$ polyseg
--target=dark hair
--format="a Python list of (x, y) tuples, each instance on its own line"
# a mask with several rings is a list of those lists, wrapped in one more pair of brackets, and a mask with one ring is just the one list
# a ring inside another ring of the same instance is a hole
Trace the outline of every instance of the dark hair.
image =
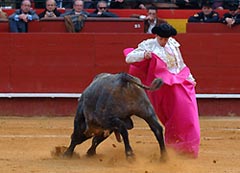
[(101, 1), (98, 1), (97, 6), (98, 9), (99, 5), (99, 4), (103, 3), (104, 5), (105, 3), (107, 8), (107, 2), (103, 0), (99, 0)]
[(31, 5), (31, 1), (29, 0), (22, 0), (21, 3), (22, 6), (23, 4), (23, 3), (27, 1), (30, 2)]
[(238, 8), (238, 4), (230, 4), (228, 9), (231, 11), (236, 11)]
[(157, 11), (158, 10), (157, 7), (153, 6), (149, 6), (147, 9), (147, 11), (152, 10), (156, 10)]
[(204, 7), (208, 7), (212, 8), (213, 3), (210, 1), (205, 1), (207, 2), (203, 2), (201, 7), (203, 8)]

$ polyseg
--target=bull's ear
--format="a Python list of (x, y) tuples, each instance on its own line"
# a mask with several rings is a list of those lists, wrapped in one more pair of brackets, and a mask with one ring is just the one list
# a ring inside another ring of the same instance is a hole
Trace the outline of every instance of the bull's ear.
[(134, 50), (134, 48), (127, 48), (123, 50), (124, 56), (126, 57), (130, 52)]

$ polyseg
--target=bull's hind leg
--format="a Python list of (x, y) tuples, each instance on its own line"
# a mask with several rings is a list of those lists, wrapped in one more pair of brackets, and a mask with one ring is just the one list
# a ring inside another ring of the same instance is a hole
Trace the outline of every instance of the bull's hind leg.
[(107, 138), (110, 137), (108, 136), (110, 135), (106, 136), (104, 134), (103, 132), (102, 135), (98, 136), (96, 136), (93, 138), (91, 147), (88, 149), (87, 154), (88, 156), (92, 156), (96, 154), (96, 149), (99, 144)]
[(127, 128), (124, 122), (119, 119), (120, 118), (116, 118), (110, 122), (114, 123), (113, 124), (113, 126), (118, 128), (118, 132), (120, 133), (122, 137), (124, 142), (125, 150), (126, 157), (133, 157), (134, 155), (133, 151), (130, 145), (129, 141)]
[(161, 155), (161, 160), (165, 161), (167, 158), (167, 154), (166, 150), (165, 145), (163, 134), (163, 127), (161, 126), (156, 118), (155, 114), (152, 115), (154, 116), (149, 117), (146, 119), (145, 120), (148, 124), (151, 129), (154, 133), (154, 134), (158, 141), (160, 147)]

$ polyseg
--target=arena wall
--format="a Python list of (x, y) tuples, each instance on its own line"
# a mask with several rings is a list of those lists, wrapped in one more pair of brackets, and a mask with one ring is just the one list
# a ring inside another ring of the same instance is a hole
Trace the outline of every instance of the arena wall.
[[(139, 42), (145, 39), (154, 36), (142, 33), (80, 33), (76, 34), (72, 33), (32, 33), (22, 34), (0, 33), (0, 38), (1, 42), (0, 46), (1, 54), (0, 58), (1, 62), (0, 67), (0, 115), (33, 116), (57, 116), (74, 115), (77, 103), (77, 99), (85, 88), (96, 74), (103, 72), (108, 72), (115, 73), (123, 71), (128, 72), (128, 65), (124, 62), (123, 49), (129, 47), (136, 47)], [(196, 91), (198, 95), (199, 111), (200, 115), (215, 115), (236, 116), (240, 115), (239, 103), (240, 83), (238, 77), (240, 73), (239, 56), (239, 33), (187, 33), (177, 35), (176, 38), (181, 44), (182, 53), (186, 63), (191, 69), (193, 74), (197, 81)]]

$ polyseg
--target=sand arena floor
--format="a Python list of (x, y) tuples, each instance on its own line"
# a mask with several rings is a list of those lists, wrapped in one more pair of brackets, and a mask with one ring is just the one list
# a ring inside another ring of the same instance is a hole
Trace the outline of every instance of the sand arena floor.
[(50, 154), (56, 146), (68, 146), (73, 128), (73, 117), (0, 117), (0, 173), (10, 173), (14, 172), (21, 173), (75, 173), (79, 172), (84, 173), (121, 173), (125, 172), (130, 173), (219, 173), (240, 173), (240, 117), (200, 117), (201, 131), (201, 142), (199, 159), (192, 159), (178, 155), (171, 150), (168, 150), (169, 158), (168, 162), (162, 164), (159, 160), (160, 155), (157, 142), (153, 134), (144, 121), (136, 117), (133, 117), (135, 128), (129, 131), (129, 138), (136, 157), (136, 161), (127, 161), (124, 154), (124, 148), (122, 143), (118, 143), (113, 135), (111, 136), (98, 147), (96, 156), (92, 157), (87, 157), (85, 153), (90, 145), (90, 139), (82, 144), (77, 146), (75, 151), (77, 155), (71, 159), (54, 157)]

